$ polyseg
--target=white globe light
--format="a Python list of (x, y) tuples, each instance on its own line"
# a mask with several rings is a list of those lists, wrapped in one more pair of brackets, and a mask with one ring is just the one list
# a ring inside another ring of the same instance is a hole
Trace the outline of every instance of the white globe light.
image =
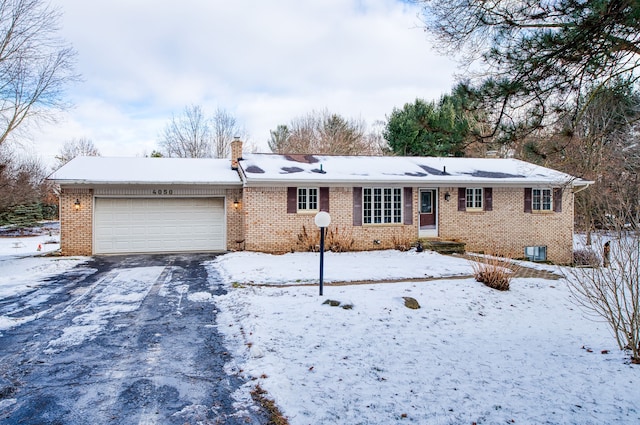
[(328, 212), (321, 211), (316, 214), (314, 219), (315, 223), (318, 227), (327, 227), (329, 226), (331, 222), (331, 218)]

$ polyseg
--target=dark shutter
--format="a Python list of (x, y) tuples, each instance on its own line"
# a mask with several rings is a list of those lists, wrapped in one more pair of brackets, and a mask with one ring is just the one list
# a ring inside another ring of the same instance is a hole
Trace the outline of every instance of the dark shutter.
[(330, 212), (329, 209), (329, 187), (320, 187), (319, 190), (319, 205), (320, 211)]
[(353, 187), (353, 226), (362, 226), (362, 187)]
[(525, 188), (524, 191), (524, 212), (527, 213), (531, 213), (532, 211), (532, 188)]
[(487, 211), (492, 211), (492, 188), (485, 188), (483, 189), (484, 197), (483, 203), (484, 205), (484, 210)]
[(297, 188), (295, 187), (287, 187), (287, 213), (296, 213), (297, 211)]
[(553, 191), (553, 211), (556, 212), (562, 212), (562, 200), (563, 192), (562, 188), (554, 188)]
[(462, 187), (458, 187), (458, 211), (466, 211), (466, 188)]
[(413, 225), (413, 191), (412, 187), (404, 187), (404, 225)]

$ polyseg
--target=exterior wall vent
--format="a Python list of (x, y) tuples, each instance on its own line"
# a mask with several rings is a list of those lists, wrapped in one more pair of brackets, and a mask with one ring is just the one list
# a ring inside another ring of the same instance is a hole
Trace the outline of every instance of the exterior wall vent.
[(538, 262), (547, 260), (547, 246), (530, 246), (525, 248), (525, 257), (530, 261)]

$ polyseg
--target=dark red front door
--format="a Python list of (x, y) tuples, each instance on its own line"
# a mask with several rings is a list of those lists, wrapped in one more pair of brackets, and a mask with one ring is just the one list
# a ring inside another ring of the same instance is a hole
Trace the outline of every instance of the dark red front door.
[(421, 189), (420, 192), (420, 199), (419, 197), (420, 205), (419, 220), (421, 229), (430, 228), (435, 228), (436, 222), (436, 189)]

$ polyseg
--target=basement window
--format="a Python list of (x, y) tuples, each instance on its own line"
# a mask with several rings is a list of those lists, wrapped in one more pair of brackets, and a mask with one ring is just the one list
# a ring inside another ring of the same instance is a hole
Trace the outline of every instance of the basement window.
[(530, 246), (525, 248), (525, 257), (530, 261), (539, 262), (547, 260), (547, 246)]

